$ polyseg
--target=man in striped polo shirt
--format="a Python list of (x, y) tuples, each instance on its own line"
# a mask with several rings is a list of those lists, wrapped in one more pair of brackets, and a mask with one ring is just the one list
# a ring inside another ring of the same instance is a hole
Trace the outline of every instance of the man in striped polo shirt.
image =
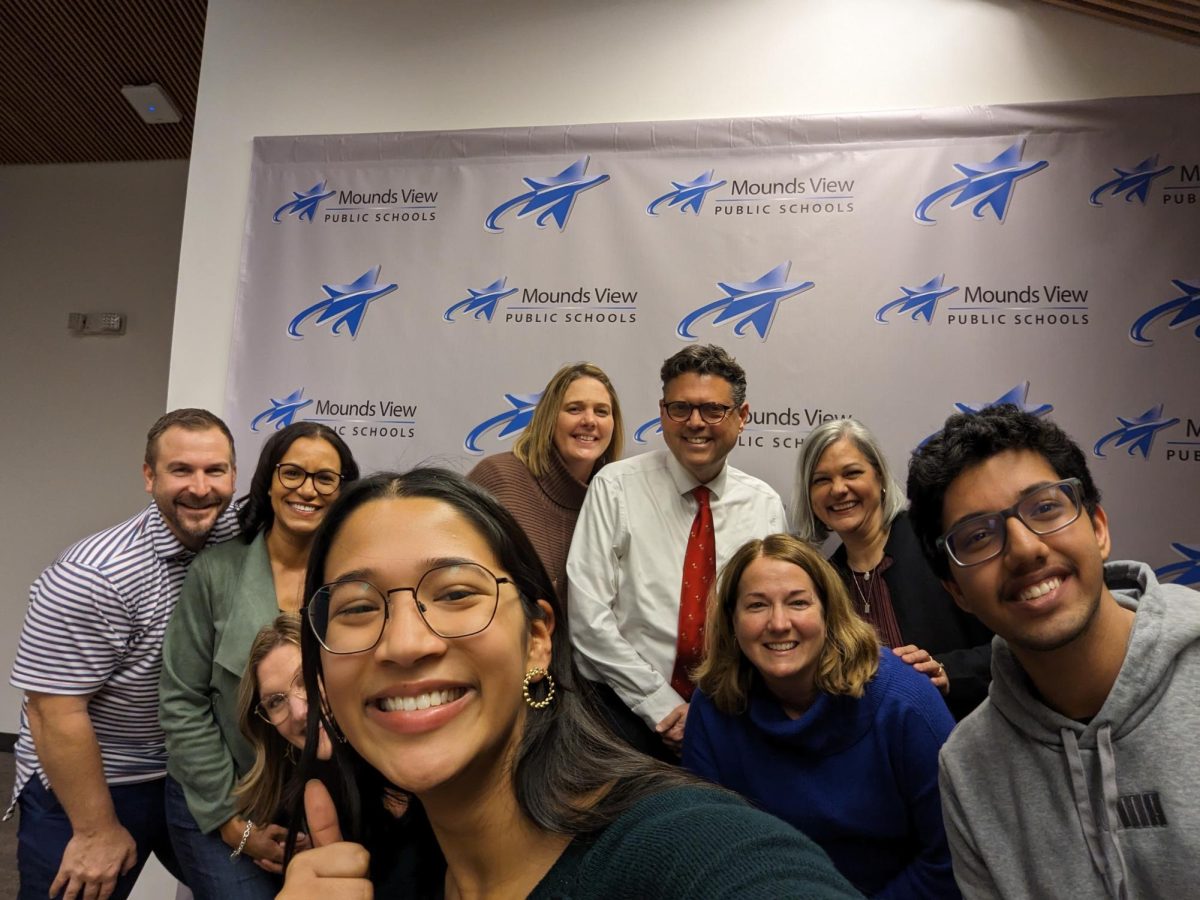
[(177, 871), (164, 818), (165, 739), (156, 715), (163, 635), (189, 564), (204, 546), (232, 537), (238, 528), (230, 505), (236, 477), (233, 440), (226, 423), (205, 409), (179, 409), (162, 416), (148, 432), (143, 474), (153, 502), (133, 518), (72, 545), (33, 584), (10, 683), (25, 692), (18, 743), (14, 805), (19, 804), (18, 857), (22, 897), (126, 898), (151, 851), (173, 872)]

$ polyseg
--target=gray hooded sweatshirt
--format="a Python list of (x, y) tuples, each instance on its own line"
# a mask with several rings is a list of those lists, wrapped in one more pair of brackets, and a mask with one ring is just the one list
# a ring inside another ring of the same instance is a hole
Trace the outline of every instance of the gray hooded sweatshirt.
[(1091, 898), (1184, 900), (1200, 894), (1200, 593), (1178, 585), (1160, 584), (1148, 566), (1135, 562), (1107, 563), (1104, 577), (1117, 602), (1137, 613), (1123, 665), (1102, 708), (1087, 726), (1044, 706), (1004, 640), (994, 638), (990, 698), (956, 728), (941, 751), (939, 779), (945, 823), (956, 877), (965, 898)]

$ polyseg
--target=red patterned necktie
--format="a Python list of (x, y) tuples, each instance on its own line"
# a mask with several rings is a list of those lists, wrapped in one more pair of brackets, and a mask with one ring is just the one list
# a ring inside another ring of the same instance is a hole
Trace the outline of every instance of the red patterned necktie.
[(705, 615), (707, 596), (715, 576), (715, 538), (712, 514), (709, 503), (710, 489), (699, 485), (691, 492), (696, 498), (698, 507), (690, 532), (684, 559), (678, 626), (677, 651), (670, 684), (686, 700), (690, 700), (694, 687), (687, 674), (701, 661), (703, 650)]

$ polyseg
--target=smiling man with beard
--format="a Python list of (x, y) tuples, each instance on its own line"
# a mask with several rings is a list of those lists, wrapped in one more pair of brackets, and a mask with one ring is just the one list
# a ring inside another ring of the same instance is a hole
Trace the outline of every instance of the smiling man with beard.
[(164, 633), (188, 566), (202, 547), (232, 537), (238, 529), (230, 505), (236, 479), (233, 440), (226, 423), (205, 409), (180, 409), (163, 415), (148, 432), (143, 474), (152, 503), (132, 518), (72, 545), (33, 584), (10, 683), (26, 693), (16, 754), (17, 770), (13, 805), (19, 805), (18, 858), (22, 897), (126, 898), (151, 851), (174, 873), (178, 873), (164, 818), (165, 743), (158, 719), (157, 693)]
[(660, 421), (667, 449), (609, 463), (592, 478), (572, 540), (567, 563), (570, 634), (582, 673), (594, 683), (614, 730), (639, 750), (677, 762), (693, 687), (689, 673), (701, 660), (706, 596), (717, 571), (746, 540), (786, 530), (786, 517), (780, 497), (769, 485), (726, 464), (749, 417), (745, 371), (725, 350), (714, 345), (692, 345), (671, 356), (661, 367)]
[(994, 631), (990, 698), (956, 728), (941, 752), (939, 783), (955, 874), (964, 897), (1193, 897), (1200, 858), (1200, 782), (1194, 772), (1194, 745), (1200, 733), (1200, 594), (1178, 585), (1160, 583), (1144, 562), (1106, 562), (1112, 545), (1108, 521), (1081, 449), (1056, 425), (1006, 404), (973, 414), (951, 416), (942, 431), (913, 453), (908, 480), (911, 519), (926, 557), (955, 601)]

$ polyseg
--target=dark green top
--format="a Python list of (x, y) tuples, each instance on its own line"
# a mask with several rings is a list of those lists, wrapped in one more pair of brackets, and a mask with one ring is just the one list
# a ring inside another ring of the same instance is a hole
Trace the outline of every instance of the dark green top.
[[(575, 837), (528, 897), (534, 900), (716, 900), (720, 898), (797, 898), (801, 900), (846, 900), (863, 897), (835, 869), (826, 854), (793, 826), (748, 805), (731, 792), (699, 785), (668, 789), (641, 800), (601, 832)], [(373, 873), (376, 899), (444, 898), (445, 864), (424, 820), (399, 824), (401, 833), (393, 833), (388, 840), (391, 852), (372, 852), (372, 863), (387, 871)]]
[(571, 900), (633, 898), (708, 900), (749, 897), (828, 898), (860, 898), (860, 894), (839, 874), (821, 849), (789, 824), (749, 806), (731, 794), (705, 787), (680, 787), (644, 798), (600, 833), (575, 838), (530, 895), (531, 900)]

